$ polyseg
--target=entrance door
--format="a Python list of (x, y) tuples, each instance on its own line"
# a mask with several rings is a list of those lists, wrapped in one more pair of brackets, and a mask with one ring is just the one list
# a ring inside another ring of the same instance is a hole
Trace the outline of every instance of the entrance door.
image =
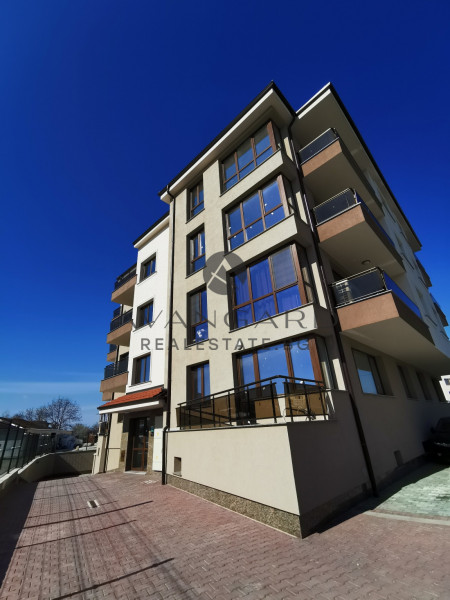
[(149, 418), (146, 417), (142, 418), (137, 418), (132, 420), (131, 460), (131, 470), (146, 471), (147, 467), (148, 443), (149, 422)]

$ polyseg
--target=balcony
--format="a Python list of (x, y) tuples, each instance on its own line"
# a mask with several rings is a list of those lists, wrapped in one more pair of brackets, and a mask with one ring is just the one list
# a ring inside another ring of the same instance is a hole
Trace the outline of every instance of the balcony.
[(177, 408), (177, 425), (182, 429), (195, 429), (245, 426), (261, 424), (270, 424), (301, 421), (326, 420), (329, 414), (325, 388), (322, 382), (283, 376), (274, 376), (242, 386), (216, 393), (199, 399), (192, 402), (180, 403)]
[(110, 332), (107, 336), (107, 344), (123, 345), (128, 346), (129, 344), (130, 336), (132, 328), (132, 309), (112, 319), (110, 326)]
[(343, 269), (351, 272), (358, 271), (365, 262), (369, 261), (374, 265), (380, 266), (392, 276), (398, 276), (405, 271), (401, 257), (397, 251), (393, 242), (361, 197), (352, 189), (348, 188), (313, 209), (317, 226), (317, 230), (321, 246)]
[(125, 392), (128, 376), (128, 356), (119, 360), (118, 362), (107, 365), (104, 370), (104, 378), (101, 383), (100, 392)]
[(370, 208), (379, 219), (384, 215), (381, 206), (371, 185), (335, 129), (328, 129), (299, 151), (302, 172), (308, 187), (319, 201), (333, 197), (342, 190), (349, 188), (358, 189), (365, 200), (370, 204)]
[(438, 314), (440, 319), (443, 326), (444, 327), (448, 326), (448, 323), (447, 318), (444, 312), (439, 304), (435, 298), (432, 294), (430, 294), (432, 299), (434, 303), (435, 308)]
[(110, 299), (114, 302), (128, 306), (132, 306), (134, 297), (134, 291), (137, 280), (136, 266), (135, 264), (117, 278), (114, 286), (114, 290)]
[(435, 346), (430, 331), (422, 319), (420, 311), (414, 303), (389, 276), (380, 269), (375, 268), (331, 284), (336, 302), (337, 312), (343, 334), (374, 349), (417, 367), (437, 376), (449, 368), (450, 359)]
[(418, 258), (416, 256), (416, 261), (418, 266), (421, 273), (422, 278), (424, 282), (427, 287), (431, 287), (432, 283), (430, 278), (426, 270)]
[(116, 358), (117, 350), (117, 346), (114, 344), (109, 344), (109, 347), (107, 355), (107, 361), (110, 362), (114, 362)]

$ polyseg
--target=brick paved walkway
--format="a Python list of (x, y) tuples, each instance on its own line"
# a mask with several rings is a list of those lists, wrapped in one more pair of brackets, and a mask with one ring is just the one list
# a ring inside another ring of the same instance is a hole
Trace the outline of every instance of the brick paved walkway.
[[(21, 485), (0, 502), (0, 528), (17, 544), (0, 594), (1, 600), (13, 600), (25, 598), (45, 600), (82, 599), (189, 599), (200, 598), (219, 600), (240, 599), (363, 600), (432, 600), (450, 598), (449, 558), (450, 554), (450, 520), (422, 522), (400, 520), (385, 514), (385, 518), (375, 518), (370, 512), (357, 514), (323, 532), (301, 541), (174, 488), (146, 482), (150, 476), (119, 474), (107, 474), (40, 482), (34, 489), (34, 497), (27, 515), (11, 520), (12, 512), (28, 511), (27, 502), (16, 503), (23, 490)], [(99, 508), (87, 508), (87, 500), (98, 500)], [(18, 525), (21, 529), (20, 537), (15, 541), (14, 532)]]

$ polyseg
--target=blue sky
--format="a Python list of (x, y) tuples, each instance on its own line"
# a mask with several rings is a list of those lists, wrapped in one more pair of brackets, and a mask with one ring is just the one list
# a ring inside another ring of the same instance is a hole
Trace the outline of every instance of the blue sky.
[(0, 413), (39, 405), (61, 395), (80, 402), (85, 422), (94, 422), (100, 401), (99, 384), (106, 361), (106, 336), (113, 308), (109, 298), (115, 277), (136, 261), (132, 241), (166, 210), (156, 193), (273, 79), (296, 109), (329, 81), (333, 82), (423, 244), (420, 256), (433, 281), (432, 292), (450, 315), (448, 193), (450, 123), (448, 113), (450, 59), (449, 38), (450, 4), (445, 0), (359, 2), (234, 1), (225, 2), (167, 0), (163, 2), (100, 0), (2, 0), (0, 7), (0, 170), (2, 289), (2, 358), (0, 362)]

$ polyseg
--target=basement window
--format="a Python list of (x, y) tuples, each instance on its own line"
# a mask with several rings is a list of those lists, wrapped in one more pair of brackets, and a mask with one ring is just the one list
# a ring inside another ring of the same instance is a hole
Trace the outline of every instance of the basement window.
[(174, 467), (173, 474), (181, 477), (182, 461), (181, 457), (174, 457)]

